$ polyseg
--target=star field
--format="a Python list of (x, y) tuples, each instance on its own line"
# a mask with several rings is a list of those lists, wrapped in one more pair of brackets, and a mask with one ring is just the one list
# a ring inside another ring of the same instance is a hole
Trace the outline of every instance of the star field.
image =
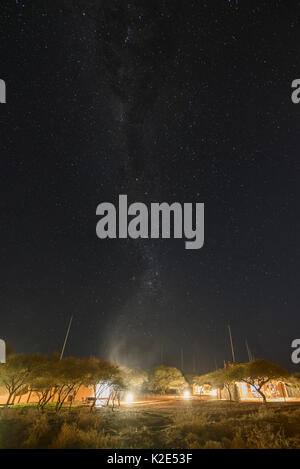
[[(95, 355), (146, 368), (160, 362), (162, 345), (165, 364), (180, 366), (180, 348), (184, 348), (185, 370), (207, 371), (231, 358), (227, 326), (231, 325), (237, 360), (246, 360), (246, 338), (255, 356), (265, 358), (291, 368), (290, 345), (299, 330), (299, 208), (298, 159), (300, 106), (291, 104), (290, 83), (300, 75), (299, 40), (300, 1), (253, 1), (250, 6), (236, 0), (217, 2), (154, 2), (78, 1), (73, 7), (67, 0), (36, 3), (26, 0), (1, 4), (1, 78), (7, 82), (7, 104), (0, 107), (1, 147), (0, 249), (1, 269), (1, 335), (19, 351), (52, 353), (60, 349), (69, 318), (73, 314), (74, 320), (66, 353), (80, 356)], [(116, 203), (119, 194), (127, 194), (130, 202), (205, 202), (205, 246), (198, 251), (184, 251), (181, 240), (99, 240), (95, 233), (97, 205), (103, 201)]]

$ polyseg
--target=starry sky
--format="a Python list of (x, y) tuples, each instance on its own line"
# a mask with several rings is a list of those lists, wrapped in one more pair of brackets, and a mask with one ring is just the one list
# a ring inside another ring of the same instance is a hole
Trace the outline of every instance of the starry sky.
[[(1, 264), (0, 333), (18, 352), (52, 353), (60, 350), (70, 316), (75, 315), (65, 354), (81, 356), (94, 355), (132, 366), (147, 368), (160, 363), (179, 367), (183, 356), (184, 371), (207, 372), (231, 358), (227, 325), (231, 324), (236, 360), (247, 360), (246, 338), (255, 358), (265, 358), (295, 370), (291, 363), (291, 341), (299, 336), (299, 179), (300, 107), (291, 103), (291, 82), (300, 76), (300, 1), (255, 1), (115, 1), (20, 0), (0, 2), (0, 76), (7, 84), (7, 105), (0, 104), (0, 260)], [(127, 194), (130, 202), (205, 202), (205, 246), (199, 250), (185, 250), (183, 240), (101, 240), (96, 237), (96, 206), (103, 201), (117, 203), (119, 194)]]

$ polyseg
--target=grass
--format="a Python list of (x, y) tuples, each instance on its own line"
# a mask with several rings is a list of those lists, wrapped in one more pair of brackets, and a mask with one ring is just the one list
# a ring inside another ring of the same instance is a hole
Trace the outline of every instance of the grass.
[(0, 408), (0, 448), (107, 448), (111, 449), (150, 448), (197, 449), (216, 448), (234, 449), (247, 448), (259, 449), (278, 448), (300, 448), (300, 404), (270, 404), (266, 406), (255, 403), (232, 403), (221, 401), (206, 401), (192, 400), (184, 402), (174, 402), (167, 406), (158, 404), (153, 407), (122, 407), (113, 412), (105, 407), (91, 414), (87, 408), (80, 409), (75, 408), (70, 411), (66, 409), (57, 414), (50, 406), (43, 415), (34, 407), (26, 407)]

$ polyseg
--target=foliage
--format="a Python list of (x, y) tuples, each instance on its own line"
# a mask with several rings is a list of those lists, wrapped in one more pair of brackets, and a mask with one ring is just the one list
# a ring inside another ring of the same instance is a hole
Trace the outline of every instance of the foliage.
[(6, 363), (1, 364), (0, 369), (0, 378), (1, 382), (5, 387), (8, 393), (7, 405), (13, 403), (15, 396), (21, 393), (25, 390), (34, 374), (38, 364), (41, 359), (41, 355), (10, 354), (7, 358)]
[(58, 412), (69, 398), (71, 405), (81, 385), (93, 386), (95, 398), (97, 398), (97, 393), (101, 393), (101, 386), (96, 386), (100, 381), (105, 387), (112, 386), (116, 388), (123, 387), (120, 371), (117, 366), (105, 361), (93, 358), (81, 359), (71, 357), (60, 359), (56, 356), (50, 357), (42, 355), (27, 355), (20, 354), (9, 356), (6, 363), (0, 365), (0, 382), (6, 389), (8, 393), (7, 404), (12, 404), (16, 396), (29, 392), (29, 398), (33, 392), (38, 398), (38, 409), (44, 411), (46, 405), (55, 397), (55, 407)]
[[(225, 388), (227, 391), (231, 401), (233, 397), (234, 383), (237, 381), (243, 381), (251, 385), (261, 396), (266, 403), (266, 398), (263, 390), (263, 386), (272, 380), (277, 379), (287, 380), (289, 376), (288, 372), (283, 368), (278, 365), (262, 360), (258, 360), (245, 363), (234, 363), (228, 364), (222, 369), (217, 370), (213, 372), (198, 376), (192, 376), (192, 383), (201, 386), (208, 384), (215, 388), (221, 389)], [(293, 383), (297, 383), (297, 377), (294, 376)]]
[(177, 406), (158, 406), (134, 409), (125, 406), (113, 414), (104, 408), (101, 412), (90, 413), (87, 409), (76, 408), (55, 413), (48, 408), (42, 415), (33, 407), (10, 407), (0, 408), (0, 449), (19, 448), (154, 448), (204, 449), (211, 448), (233, 449), (246, 448), (300, 448), (299, 425), (300, 409), (298, 404), (278, 404), (265, 407), (255, 403), (229, 403), (225, 401), (205, 401), (195, 400), (192, 407), (189, 402), (176, 400)]
[(243, 381), (254, 387), (255, 390), (260, 394), (263, 399), (263, 402), (266, 403), (266, 397), (263, 391), (263, 386), (269, 382), (273, 380), (283, 379), (282, 380), (288, 379), (289, 373), (285, 369), (280, 366), (276, 364), (271, 363), (265, 360), (261, 359), (245, 363), (232, 364), (228, 366), (228, 375), (231, 381)]
[(107, 361), (101, 360), (94, 358), (89, 358), (86, 362), (86, 367), (87, 371), (83, 383), (88, 386), (92, 386), (94, 390), (94, 400), (91, 409), (92, 411), (95, 406), (96, 402), (105, 391), (111, 388), (118, 390), (124, 387), (120, 370), (118, 366)]
[(161, 365), (154, 368), (149, 372), (148, 377), (148, 389), (153, 392), (165, 394), (168, 391), (174, 390), (180, 392), (188, 386), (187, 382), (180, 371), (174, 367), (169, 367)]
[(122, 377), (125, 389), (129, 389), (136, 392), (141, 391), (145, 384), (147, 383), (148, 379), (147, 373), (138, 368), (130, 368), (122, 367), (121, 369)]

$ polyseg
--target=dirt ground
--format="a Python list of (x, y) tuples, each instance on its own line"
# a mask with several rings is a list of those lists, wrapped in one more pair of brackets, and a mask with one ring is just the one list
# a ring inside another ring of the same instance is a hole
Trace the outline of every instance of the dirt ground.
[(250, 448), (257, 449), (280, 448), (300, 448), (300, 402), (271, 403), (266, 406), (260, 403), (231, 403), (227, 401), (203, 400), (197, 397), (186, 399), (171, 396), (155, 398), (123, 405), (114, 409), (103, 407), (91, 412), (89, 408), (64, 409), (58, 413), (48, 408), (44, 414), (40, 414), (35, 407), (0, 408), (0, 448), (104, 448), (127, 449), (131, 448), (218, 449), (231, 449)]

